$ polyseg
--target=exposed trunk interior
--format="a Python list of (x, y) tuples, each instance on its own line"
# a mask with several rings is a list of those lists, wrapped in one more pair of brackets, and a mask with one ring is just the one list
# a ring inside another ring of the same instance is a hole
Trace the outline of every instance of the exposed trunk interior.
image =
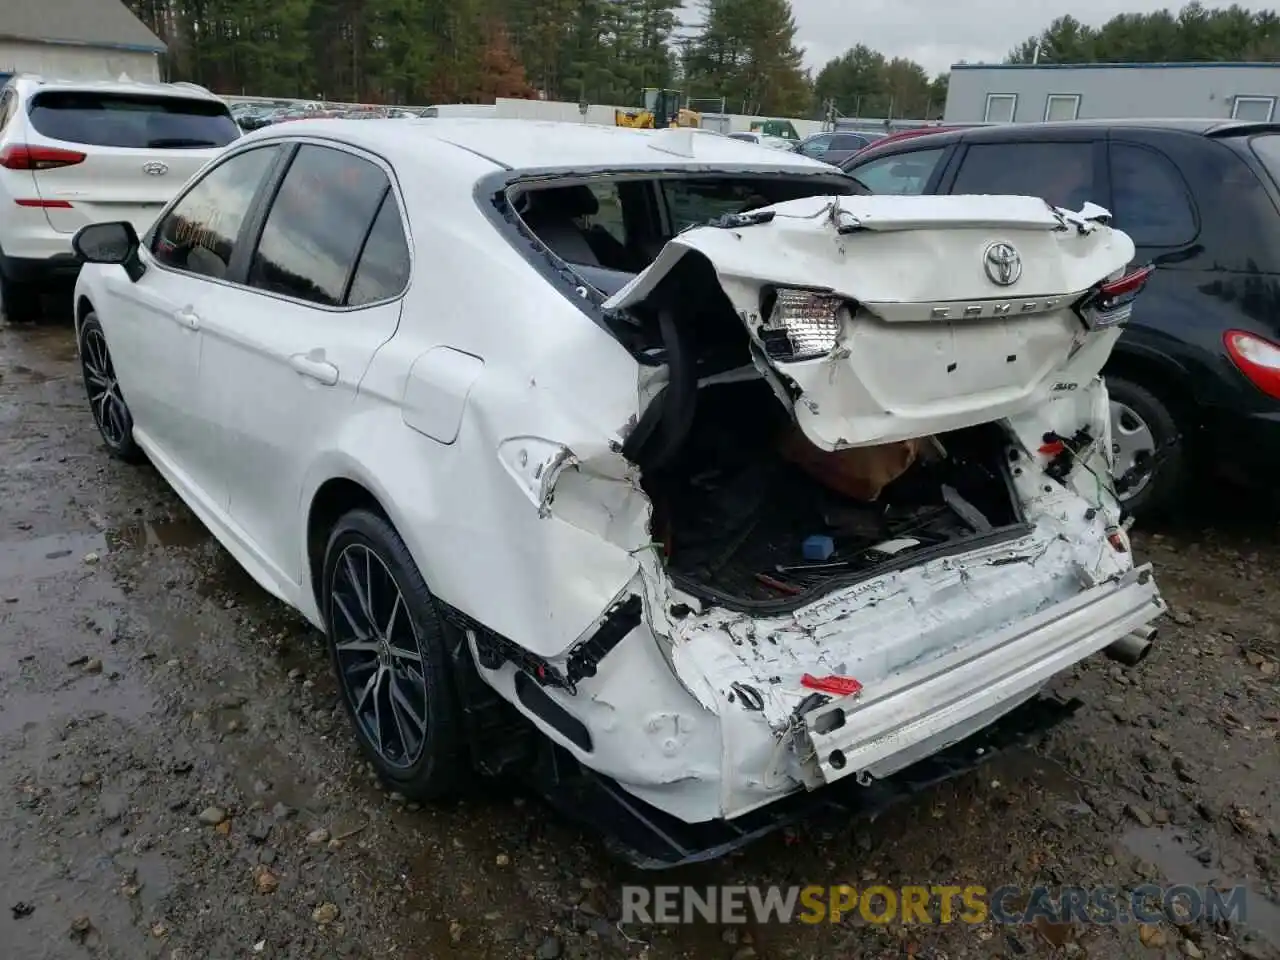
[(785, 410), (763, 380), (705, 386), (698, 392), (696, 414), (686, 442), (664, 467), (644, 479), (655, 508), (655, 535), (664, 545), (670, 575), (688, 591), (739, 607), (794, 602), (821, 593), (828, 585), (933, 554), (941, 547), (1017, 523), (1020, 518), (1007, 480), (1002, 431), (994, 424), (923, 440), (828, 455), (814, 449), (807, 456)]
[(992, 423), (947, 434), (830, 454), (810, 445), (769, 383), (753, 369), (748, 335), (706, 261), (690, 255), (633, 316), (659, 346), (650, 355), (668, 368), (669, 381), (647, 410), (624, 450), (643, 469), (643, 484), (654, 505), (654, 535), (664, 548), (669, 574), (685, 590), (725, 606), (740, 609), (786, 609), (814, 599), (830, 588), (897, 566), (909, 566), (950, 549), (964, 549), (981, 537), (1009, 535), (1023, 520), (1009, 481), (1004, 428)]

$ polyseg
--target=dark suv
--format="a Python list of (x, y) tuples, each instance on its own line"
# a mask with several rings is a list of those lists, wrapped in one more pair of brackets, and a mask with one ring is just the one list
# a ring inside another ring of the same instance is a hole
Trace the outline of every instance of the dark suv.
[(877, 194), (1005, 194), (1037, 196), (1074, 210), (1090, 200), (1110, 210), (1115, 225), (1129, 234), (1137, 247), (1136, 261), (1157, 267), (1104, 371), (1111, 397), (1117, 490), (1130, 513), (1149, 515), (1174, 506), (1193, 465), (1228, 471), (1239, 479), (1274, 486), (1271, 470), (1280, 457), (1280, 124), (1215, 121), (1152, 120), (1022, 124), (968, 129), (871, 146), (842, 167)]

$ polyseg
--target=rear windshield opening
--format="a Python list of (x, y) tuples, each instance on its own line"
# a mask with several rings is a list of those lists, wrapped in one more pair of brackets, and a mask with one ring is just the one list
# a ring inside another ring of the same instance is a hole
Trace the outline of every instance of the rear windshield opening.
[(583, 276), (608, 296), (632, 277), (649, 265), (673, 236), (688, 228), (706, 224), (726, 215), (742, 213), (785, 201), (814, 196), (846, 195), (867, 192), (856, 181), (838, 174), (756, 176), (743, 174), (690, 177), (601, 177), (583, 181), (515, 188), (511, 202), (529, 230), (560, 258), (582, 270)]
[(239, 137), (240, 131), (225, 104), (217, 101), (172, 97), (73, 91), (50, 91), (34, 96), (28, 113), (34, 129), (43, 136), (62, 141), (108, 147), (146, 149), (204, 149), (224, 146)]

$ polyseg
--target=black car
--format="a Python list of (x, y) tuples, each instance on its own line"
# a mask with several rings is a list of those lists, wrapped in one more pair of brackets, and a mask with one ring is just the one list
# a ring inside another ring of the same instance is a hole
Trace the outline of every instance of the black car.
[(1193, 467), (1223, 471), (1248, 482), (1274, 487), (1273, 467), (1280, 463), (1280, 124), (1213, 121), (1152, 120), (1014, 124), (938, 133), (872, 147), (842, 166), (876, 194), (1005, 194), (1038, 196), (1072, 210), (1091, 200), (1112, 212), (1114, 225), (1129, 234), (1137, 247), (1136, 260), (1157, 267), (1104, 371), (1111, 398), (1117, 490), (1128, 512), (1148, 516), (1177, 506)]
[(816, 134), (806, 138), (795, 147), (795, 151), (805, 156), (838, 166), (847, 161), (859, 151), (885, 135), (867, 132), (836, 131)]

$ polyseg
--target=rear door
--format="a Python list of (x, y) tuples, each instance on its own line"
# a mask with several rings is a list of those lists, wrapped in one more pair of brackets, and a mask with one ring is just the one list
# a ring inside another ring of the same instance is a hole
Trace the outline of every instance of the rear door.
[(410, 264), (407, 232), (388, 168), (370, 156), (332, 146), (304, 142), (295, 154), (257, 231), (258, 239), (235, 284), (220, 285), (202, 304), (200, 321), (203, 338), (198, 405), (220, 429), (212, 452), (226, 487), (226, 505), (235, 529), (273, 570), (271, 575), (296, 584), (301, 579), (302, 543), (298, 533), (301, 492), (306, 471), (335, 432), (347, 425), (361, 379), (375, 353), (396, 331)]
[(59, 233), (72, 234), (88, 223), (129, 220), (141, 235), (151, 226), (161, 209), (195, 173), (241, 133), (224, 102), (209, 98), (102, 90), (49, 89), (36, 92), (27, 103), (26, 136), (28, 146), (63, 150), (81, 159), (34, 171), (35, 182), (50, 226)]

